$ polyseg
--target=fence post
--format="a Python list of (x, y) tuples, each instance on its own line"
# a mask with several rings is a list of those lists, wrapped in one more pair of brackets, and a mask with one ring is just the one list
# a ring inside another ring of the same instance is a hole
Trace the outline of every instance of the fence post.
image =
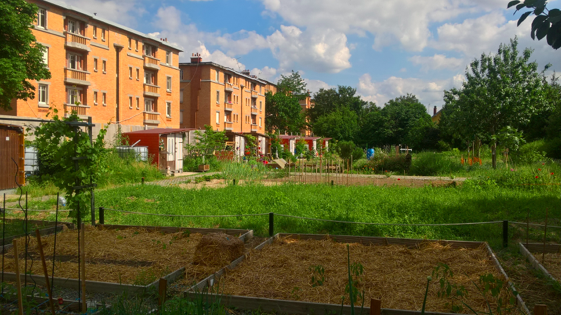
[(504, 220), (503, 223), (503, 247), (508, 247), (508, 220)]
[(158, 306), (161, 308), (165, 302), (167, 290), (167, 280), (164, 278), (160, 278), (159, 281), (159, 287)]
[(331, 186), (334, 186), (334, 180), (331, 180)]
[(104, 223), (104, 207), (99, 207), (99, 224), (103, 225)]
[(272, 212), (270, 213), (269, 214), (269, 234), (271, 238), (274, 234), (274, 213)]
[(233, 179), (233, 184), (235, 187), (236, 183), (236, 179)]
[(144, 185), (145, 179), (143, 176), (141, 180), (142, 185)]

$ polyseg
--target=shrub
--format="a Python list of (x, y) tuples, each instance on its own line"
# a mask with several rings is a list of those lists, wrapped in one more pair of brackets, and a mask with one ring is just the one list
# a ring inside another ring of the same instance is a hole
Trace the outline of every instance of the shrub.
[(417, 153), (415, 158), (412, 162), (411, 168), (409, 173), (413, 175), (428, 176), (447, 175), (458, 172), (463, 170), (463, 166), (459, 162), (458, 160), (446, 155), (438, 153), (428, 152)]
[(544, 142), (543, 149), (546, 153), (547, 157), (551, 158), (560, 159), (561, 159), (561, 137), (557, 137), (559, 138), (548, 139), (548, 140)]
[(148, 162), (136, 161), (135, 157), (127, 158), (121, 158), (117, 152), (112, 148), (107, 156), (107, 165), (109, 170), (109, 174), (101, 178), (97, 183), (101, 186), (105, 186), (111, 184), (115, 184), (136, 183), (141, 182), (143, 176), (147, 182), (148, 181), (164, 178), (164, 176), (159, 170), (156, 165), (151, 163), (151, 158)]
[(399, 172), (401, 173), (408, 170), (409, 164), (407, 160), (406, 155), (390, 156), (383, 154), (376, 154), (372, 160), (370, 160), (370, 166), (374, 168), (378, 172), (386, 171), (391, 172)]
[[(202, 156), (190, 155), (192, 156), (185, 156), (183, 162), (183, 170), (187, 172), (193, 172), (198, 171), (199, 165), (203, 165), (203, 160)], [(211, 171), (218, 171), (222, 169), (222, 164), (214, 155), (210, 155), (205, 157), (204, 163), (209, 165)]]
[(511, 156), (513, 163), (518, 165), (525, 164), (530, 164), (538, 162), (547, 161), (546, 153), (543, 149), (545, 145), (545, 140), (537, 140), (539, 141), (534, 141), (521, 146), (519, 150), (512, 152)]

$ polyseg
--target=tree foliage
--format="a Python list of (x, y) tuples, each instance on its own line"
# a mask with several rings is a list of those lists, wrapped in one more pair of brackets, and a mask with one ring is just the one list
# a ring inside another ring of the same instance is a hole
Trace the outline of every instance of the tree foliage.
[(307, 96), (306, 83), (300, 75), (298, 71), (296, 72), (292, 71), (290, 75), (287, 76), (281, 75), (281, 79), (277, 82), (277, 93), (290, 94), (300, 98)]
[(214, 131), (211, 126), (205, 124), (205, 130), (201, 131), (199, 130), (195, 131), (195, 136), (196, 142), (194, 145), (186, 144), (185, 146), (188, 152), (192, 155), (209, 156), (213, 155), (214, 151), (220, 150), (224, 150), (225, 143), (228, 139), (225, 134), (225, 131)]
[(313, 123), (313, 131), (316, 136), (328, 137), (340, 140), (352, 141), (359, 130), (358, 117), (355, 112), (346, 107), (344, 107), (328, 114), (320, 116), (318, 120)]
[(267, 92), (266, 97), (266, 128), (268, 132), (295, 133), (299, 133), (305, 123), (305, 119), (303, 115), (302, 110), (297, 97), (281, 93), (272, 94), (271, 92)]
[(312, 125), (322, 116), (327, 115), (335, 111), (343, 108), (347, 108), (356, 114), (357, 119), (361, 118), (363, 114), (369, 106), (374, 106), (374, 105), (363, 100), (356, 93), (356, 89), (348, 86), (338, 86), (337, 90), (333, 88), (329, 89), (321, 89), (316, 93), (314, 95), (314, 100), (315, 104), (308, 112), (308, 117)]
[(30, 81), (35, 80), (49, 79), (51, 76), (47, 67), (43, 62), (43, 51), (45, 47), (38, 43), (30, 28), (36, 19), (38, 9), (36, 5), (23, 0), (1, 0), (0, 6), (0, 108), (7, 110), (12, 109), (10, 104), (13, 99), (20, 99), (35, 98), (34, 87)]
[(407, 144), (408, 137), (410, 132), (417, 123), (419, 119), (430, 120), (430, 116), (426, 111), (426, 107), (422, 104), (420, 102), (414, 94), (408, 94), (407, 95), (398, 97), (387, 102), (381, 112), (385, 120), (385, 130), (386, 138), (384, 138), (385, 144)]
[(533, 13), (535, 16), (531, 28), (531, 38), (540, 40), (546, 38), (548, 45), (555, 49), (559, 49), (561, 46), (561, 10), (557, 9), (547, 9), (547, 0), (527, 0), (523, 1), (515, 0), (508, 3), (507, 8), (514, 6), (516, 6), (516, 10), (515, 13), (525, 8), (530, 9), (521, 15), (518, 21), (518, 26)]

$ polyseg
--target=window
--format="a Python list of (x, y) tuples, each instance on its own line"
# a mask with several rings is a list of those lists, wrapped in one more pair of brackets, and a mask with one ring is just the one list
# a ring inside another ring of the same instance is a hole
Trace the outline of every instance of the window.
[(220, 124), (220, 113), (218, 110), (216, 113), (216, 124)]
[(106, 92), (102, 93), (102, 102), (103, 106), (106, 106), (106, 93), (104, 93)]
[(183, 110), (180, 110), (180, 124), (183, 124)]
[(216, 103), (219, 104), (220, 100), (220, 91), (217, 91), (216, 94)]
[(171, 65), (172, 63), (172, 53), (170, 51), (166, 51), (166, 63), (167, 65)]
[(167, 117), (171, 117), (171, 102), (166, 102), (166, 115)]
[(102, 63), (102, 72), (105, 73), (106, 73), (106, 60), (103, 60)]
[(93, 69), (96, 73), (98, 69), (98, 60), (99, 59), (95, 58), (93, 60)]
[(149, 72), (145, 72), (144, 81), (145, 84), (155, 84), (154, 79), (155, 77), (153, 73)]
[(132, 79), (133, 71), (132, 67), (129, 66), (129, 79)]
[(48, 69), (49, 66), (48, 57), (49, 55), (49, 48), (47, 47), (45, 47), (45, 50), (43, 52), (43, 62)]
[(105, 41), (105, 29), (101, 29), (101, 37), (102, 41)]
[(93, 26), (93, 38), (97, 38), (97, 27), (95, 26)]
[(139, 97), (136, 97), (136, 107), (137, 111), (139, 108), (139, 104), (140, 102)]
[(79, 90), (75, 88), (67, 88), (67, 103), (70, 104), (76, 104), (80, 102), (80, 90)]
[(44, 84), (39, 84), (38, 89), (38, 101), (39, 105), (47, 105), (48, 103), (48, 85)]
[(260, 105), (259, 108), (261, 112), (262, 110), (262, 101), (260, 101)]
[(130, 38), (128, 38), (128, 49), (131, 50), (132, 44), (132, 39)]
[(45, 29), (47, 28), (47, 13), (46, 9), (44, 9), (40, 8), (38, 11), (37, 26), (38, 26)]
[(180, 69), (180, 80), (183, 80), (183, 69)]
[(148, 112), (153, 112), (153, 100), (151, 99), (145, 99), (145, 111)]
[(135, 40), (135, 51), (138, 51), (138, 40)]
[(215, 81), (218, 81), (219, 83), (219, 72), (220, 71), (216, 70), (216, 74)]
[(137, 67), (136, 72), (136, 79), (138, 82), (139, 78), (139, 70)]
[(172, 77), (167, 77), (166, 80), (166, 87), (168, 92), (171, 92), (172, 90)]
[(99, 104), (97, 103), (98, 97), (98, 93), (99, 92), (95, 91), (93, 93), (93, 99), (94, 105), (95, 105)]
[(259, 93), (262, 93), (262, 86), (259, 86)]
[(81, 64), (82, 57), (80, 55), (72, 54), (69, 53), (67, 59), (68, 59), (68, 63), (67, 67), (70, 69), (76, 70), (80, 70), (82, 69)]
[(183, 95), (184, 91), (182, 88), (180, 91), (180, 103), (183, 103)]
[(155, 57), (156, 49), (153, 47), (149, 45), (144, 45), (145, 55)]
[(134, 98), (130, 97), (129, 98), (129, 108), (132, 109), (133, 107), (132, 103), (133, 105), (133, 103), (132, 99)]
[(76, 34), (80, 34), (80, 23), (77, 21), (72, 20), (68, 20), (68, 32), (71, 33)]
[(262, 119), (263, 118), (259, 117), (259, 127), (262, 127)]

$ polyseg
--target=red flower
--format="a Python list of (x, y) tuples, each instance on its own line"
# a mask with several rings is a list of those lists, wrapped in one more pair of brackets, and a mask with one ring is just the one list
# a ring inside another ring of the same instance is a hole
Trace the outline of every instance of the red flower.
[(536, 179), (540, 178), (538, 177), (540, 176), (535, 176)]
[(541, 171), (541, 169), (538, 169), (538, 171)]
[(551, 175), (554, 175), (554, 172), (551, 172)]
[(396, 179), (399, 180), (400, 180), (400, 178)]
[(545, 163), (542, 163), (542, 165), (545, 165)]

